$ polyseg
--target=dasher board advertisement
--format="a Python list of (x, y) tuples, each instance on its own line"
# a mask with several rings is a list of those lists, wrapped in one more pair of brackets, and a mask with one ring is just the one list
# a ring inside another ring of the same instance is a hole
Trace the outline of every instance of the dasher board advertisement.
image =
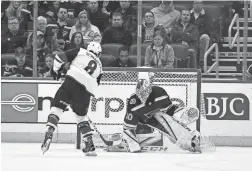
[[(125, 82), (125, 84), (120, 84), (100, 85), (95, 95), (91, 100), (88, 115), (93, 122), (102, 125), (114, 125), (113, 129), (116, 128), (116, 125), (122, 125), (124, 117), (126, 113), (126, 103), (128, 98), (135, 92), (136, 84), (134, 83), (130, 84)], [(170, 96), (174, 103), (183, 103), (187, 106), (196, 106), (196, 93), (192, 93), (196, 91), (196, 83), (187, 84), (185, 83), (179, 85), (171, 84), (163, 84), (165, 83), (157, 85), (164, 88)], [(38, 84), (38, 122), (46, 122), (47, 118), (50, 113), (50, 109), (51, 101), (60, 85), (54, 84)], [(75, 115), (70, 108), (61, 116), (60, 123), (75, 123), (76, 121)], [(117, 128), (121, 130), (122, 127)]]
[(37, 84), (25, 83), (2, 83), (1, 86), (1, 122), (37, 122), (38, 104), (38, 98), (37, 94), (38, 92), (37, 87), (38, 89)]
[(252, 122), (251, 118), (252, 116), (251, 112), (252, 102), (251, 103), (252, 95), (252, 85), (248, 84), (230, 83), (231, 84), (223, 83), (204, 83), (202, 87), (202, 91), (204, 95), (205, 114), (201, 118), (201, 132), (207, 135), (228, 136), (252, 136)]

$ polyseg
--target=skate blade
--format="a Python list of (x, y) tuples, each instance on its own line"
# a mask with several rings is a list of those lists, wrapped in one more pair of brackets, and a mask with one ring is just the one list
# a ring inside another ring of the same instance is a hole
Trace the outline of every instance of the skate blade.
[(43, 153), (42, 152), (43, 156), (45, 152), (49, 150), (50, 144), (52, 140), (50, 139), (48, 139), (43, 147), (43, 144), (41, 148)]
[(87, 156), (96, 156), (98, 155), (94, 152), (88, 152), (84, 154)]

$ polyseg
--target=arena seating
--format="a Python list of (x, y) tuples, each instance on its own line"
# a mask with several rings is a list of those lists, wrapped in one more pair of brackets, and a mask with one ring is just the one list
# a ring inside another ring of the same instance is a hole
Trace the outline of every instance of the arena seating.
[(105, 54), (109, 54), (115, 57), (116, 59), (119, 55), (119, 48), (123, 46), (122, 44), (112, 43), (106, 43), (108, 44), (103, 44), (102, 47), (102, 53)]
[(174, 67), (177, 68), (189, 68), (190, 61), (190, 57), (188, 55), (188, 47), (184, 45), (180, 44), (171, 44), (171, 45), (174, 50), (175, 59), (174, 63)]

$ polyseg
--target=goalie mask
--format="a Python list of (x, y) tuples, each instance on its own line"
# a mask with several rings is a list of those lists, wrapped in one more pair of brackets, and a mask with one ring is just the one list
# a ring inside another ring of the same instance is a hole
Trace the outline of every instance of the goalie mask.
[(143, 104), (144, 103), (145, 103), (147, 99), (152, 91), (152, 84), (150, 82), (150, 77), (148, 72), (140, 72), (138, 76), (138, 80), (136, 88), (136, 94)]

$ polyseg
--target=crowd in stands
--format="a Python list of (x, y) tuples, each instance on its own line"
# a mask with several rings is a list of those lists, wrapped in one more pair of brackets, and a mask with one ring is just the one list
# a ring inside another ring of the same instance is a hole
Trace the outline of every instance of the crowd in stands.
[[(6, 59), (2, 65), (2, 76), (11, 77), (28, 77), (32, 76), (33, 57), (33, 44), (36, 43), (37, 52), (38, 77), (50, 77), (50, 70), (53, 65), (53, 54), (75, 48), (79, 47), (86, 48), (90, 41), (95, 41), (100, 42), (103, 46), (104, 53), (101, 60), (104, 66), (113, 67), (136, 67), (136, 53), (134, 53), (134, 47), (136, 47), (138, 33), (137, 6), (137, 1), (101, 1), (93, 0), (85, 1), (77, 0), (73, 1), (64, 0), (60, 1), (38, 1), (38, 18), (33, 18), (33, 1), (1, 1), (2, 5), (1, 16), (1, 30), (2, 36), (1, 41), (2, 45), (1, 50), (1, 54), (9, 55), (10, 60)], [(179, 10), (175, 8), (173, 0), (162, 0), (150, 10), (144, 11), (141, 34), (143, 47), (141, 56), (143, 65), (150, 67), (165, 68), (173, 68), (177, 67), (178, 53), (173, 46), (174, 44), (178, 45), (187, 50), (187, 54), (190, 68), (199, 68), (202, 66), (204, 54), (208, 48), (211, 42), (211, 35), (213, 24), (213, 18), (205, 11), (201, 0), (196, 0), (191, 2), (191, 8), (186, 7)], [(33, 21), (37, 19), (37, 40), (33, 42)], [(105, 49), (110, 43), (112, 47), (118, 47), (115, 52)], [(121, 46), (113, 46), (118, 43)], [(15, 58), (11, 58), (11, 53)]]

